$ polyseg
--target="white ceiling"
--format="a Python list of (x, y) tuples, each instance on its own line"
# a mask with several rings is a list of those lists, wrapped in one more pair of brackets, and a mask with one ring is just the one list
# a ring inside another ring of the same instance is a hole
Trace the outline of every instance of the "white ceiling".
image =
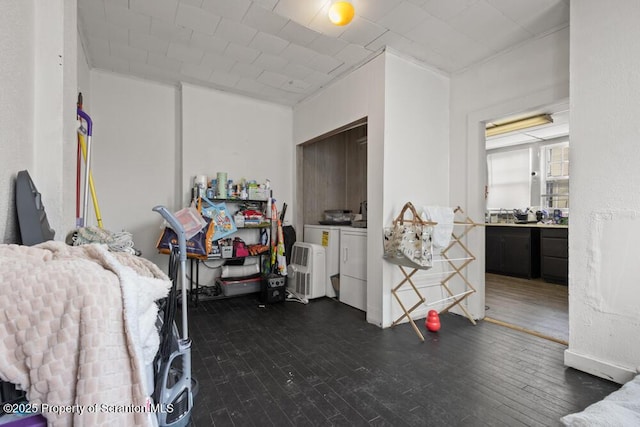
[(184, 82), (228, 91), (287, 105), (293, 105), (374, 56), (387, 46), (400, 53), (448, 73), (454, 73), (524, 42), (567, 26), (569, 21), (569, 0), (352, 0), (357, 15), (348, 26), (338, 27), (329, 23), (326, 13), (331, 0), (78, 0), (78, 20), (81, 39), (90, 67), (173, 84)]

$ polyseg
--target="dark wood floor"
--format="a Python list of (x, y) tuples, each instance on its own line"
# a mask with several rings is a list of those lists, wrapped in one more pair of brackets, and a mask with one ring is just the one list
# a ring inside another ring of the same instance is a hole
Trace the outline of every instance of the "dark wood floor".
[(559, 417), (578, 411), (618, 389), (618, 385), (563, 366), (563, 345), (483, 321), (474, 326), (466, 318), (451, 314), (441, 314), (442, 327), (438, 333), (425, 332), (427, 341), (421, 343), (408, 324), (382, 330), (366, 322), (364, 313), (329, 298), (314, 299), (307, 305), (290, 302), (263, 306), (254, 294), (223, 300), (202, 302), (189, 312), (191, 335), (193, 339), (193, 374), (200, 384), (191, 423), (197, 426), (371, 425), (380, 426), (548, 426), (559, 425)]
[(486, 316), (495, 319), (516, 325), (567, 342), (569, 338), (568, 293), (567, 286), (548, 283), (541, 280), (529, 280), (487, 273), (485, 277), (485, 290)]

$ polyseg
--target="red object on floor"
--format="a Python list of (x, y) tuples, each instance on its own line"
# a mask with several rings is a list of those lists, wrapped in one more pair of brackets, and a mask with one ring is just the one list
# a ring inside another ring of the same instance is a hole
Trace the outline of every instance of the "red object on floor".
[(426, 328), (431, 332), (436, 332), (439, 330), (441, 326), (438, 313), (436, 310), (430, 310), (428, 313), (425, 323)]

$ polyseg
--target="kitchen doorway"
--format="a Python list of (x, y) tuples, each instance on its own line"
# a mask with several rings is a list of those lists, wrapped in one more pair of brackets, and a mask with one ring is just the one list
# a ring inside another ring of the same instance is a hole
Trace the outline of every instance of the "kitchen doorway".
[(485, 220), (487, 224), (485, 254), (485, 320), (568, 345), (568, 273), (569, 165), (568, 161), (569, 141), (569, 119), (568, 102), (488, 122), (487, 128), (532, 117), (544, 118), (547, 123), (515, 130), (517, 123), (503, 132), (493, 130), (496, 134), (485, 139), (486, 170)]

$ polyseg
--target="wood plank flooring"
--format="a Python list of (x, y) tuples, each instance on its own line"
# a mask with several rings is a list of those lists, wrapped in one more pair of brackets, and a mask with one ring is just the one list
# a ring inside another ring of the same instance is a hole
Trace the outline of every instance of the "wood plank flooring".
[(567, 286), (548, 283), (541, 280), (530, 280), (494, 274), (486, 273), (485, 278), (485, 303), (487, 307), (485, 316), (525, 328), (568, 342), (569, 336), (568, 297), (568, 290)]
[(262, 306), (255, 294), (228, 299), (204, 302), (189, 311), (194, 376), (200, 384), (191, 421), (194, 426), (502, 426), (556, 426), (563, 415), (581, 410), (619, 388), (617, 384), (565, 367), (562, 345), (483, 321), (474, 326), (466, 318), (452, 314), (441, 314), (441, 330), (436, 333), (425, 332), (426, 341), (421, 343), (408, 323), (384, 330), (367, 323), (363, 312), (328, 298), (313, 299), (308, 305), (290, 302)]

